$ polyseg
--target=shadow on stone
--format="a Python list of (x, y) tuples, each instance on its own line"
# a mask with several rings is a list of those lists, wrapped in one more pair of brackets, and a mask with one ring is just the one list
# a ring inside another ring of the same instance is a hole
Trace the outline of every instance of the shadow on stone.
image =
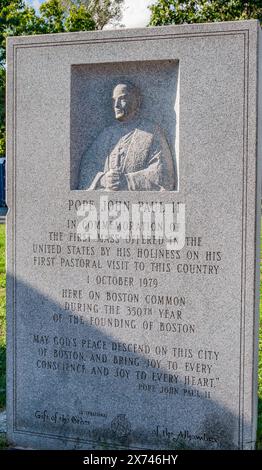
[[(107, 324), (107, 332), (112, 327), (112, 335), (105, 335), (103, 326), (99, 329), (91, 326), (88, 315), (83, 323), (71, 321), (75, 315), (70, 310), (66, 311), (57, 303), (31, 286), (17, 279), (15, 283), (14, 298), (8, 300), (10, 305), (16, 305), (13, 322), (13, 348), (9, 340), (8, 360), (9, 408), (9, 438), (17, 445), (39, 448), (89, 449), (137, 449), (141, 448), (156, 449), (238, 449), (238, 417), (214, 399), (205, 397), (204, 392), (194, 396), (196, 387), (185, 387), (178, 374), (172, 374), (168, 369), (149, 366), (155, 357), (149, 346), (142, 352), (127, 351), (127, 344), (135, 345), (139, 338), (139, 332), (135, 330), (125, 337), (126, 331), (115, 327), (112, 318)], [(13, 279), (8, 276), (8, 285), (13, 284)]]

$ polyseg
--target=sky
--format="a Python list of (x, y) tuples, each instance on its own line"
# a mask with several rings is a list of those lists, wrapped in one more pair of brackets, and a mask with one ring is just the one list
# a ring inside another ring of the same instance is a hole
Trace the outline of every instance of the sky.
[(142, 27), (147, 25), (149, 21), (150, 16), (150, 12), (147, 7), (154, 2), (151, 0), (125, 0), (124, 12), (122, 22), (125, 26), (129, 28), (136, 27)]
[[(150, 16), (150, 12), (146, 7), (154, 2), (154, 0), (125, 0), (123, 12), (123, 16), (122, 23), (128, 28), (142, 27), (147, 25), (149, 21)], [(42, 2), (42, 0), (28, 0), (28, 3), (33, 4), (34, 8), (38, 9)]]

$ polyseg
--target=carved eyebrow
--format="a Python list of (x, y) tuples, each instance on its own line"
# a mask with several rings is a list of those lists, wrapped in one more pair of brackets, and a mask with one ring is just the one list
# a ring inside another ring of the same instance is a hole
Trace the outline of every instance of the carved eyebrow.
[[(123, 97), (127, 96), (127, 93), (123, 93), (125, 94), (118, 95), (117, 97)], [(113, 94), (112, 98), (115, 99), (116, 98)]]

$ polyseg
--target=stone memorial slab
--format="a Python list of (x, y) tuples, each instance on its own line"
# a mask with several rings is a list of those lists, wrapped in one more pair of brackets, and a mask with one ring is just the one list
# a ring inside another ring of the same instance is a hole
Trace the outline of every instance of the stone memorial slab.
[(8, 410), (8, 437), (14, 444), (37, 449), (253, 449), (256, 441), (260, 206), (261, 58), (260, 27), (257, 21), (222, 23), (8, 38), (8, 214), (7, 218)]

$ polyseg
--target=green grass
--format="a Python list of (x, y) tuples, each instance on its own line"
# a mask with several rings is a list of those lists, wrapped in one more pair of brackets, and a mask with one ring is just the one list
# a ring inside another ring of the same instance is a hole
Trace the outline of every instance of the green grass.
[[(5, 225), (0, 223), (0, 410), (5, 407), (5, 401), (6, 397), (5, 390), (6, 360), (6, 317), (5, 313), (6, 305), (5, 286), (6, 286), (5, 263)], [(258, 408), (258, 421), (257, 444), (258, 449), (262, 450), (262, 261), (260, 267), (260, 319), (259, 342), (259, 356), (258, 395), (259, 399)], [(262, 231), (261, 233), (261, 261), (262, 259)], [(0, 442), (0, 449), (2, 446), (2, 442)]]
[(261, 230), (260, 259), (260, 317), (259, 340), (259, 356), (258, 379), (258, 420), (257, 441), (257, 448), (262, 451), (262, 232)]
[(0, 410), (5, 407), (6, 394), (5, 390), (6, 370), (6, 317), (5, 313), (6, 309), (6, 300), (5, 289), (6, 285), (5, 264), (5, 224), (0, 224)]
[(1, 433), (0, 436), (0, 450), (4, 450), (8, 448), (8, 443), (5, 433)]

